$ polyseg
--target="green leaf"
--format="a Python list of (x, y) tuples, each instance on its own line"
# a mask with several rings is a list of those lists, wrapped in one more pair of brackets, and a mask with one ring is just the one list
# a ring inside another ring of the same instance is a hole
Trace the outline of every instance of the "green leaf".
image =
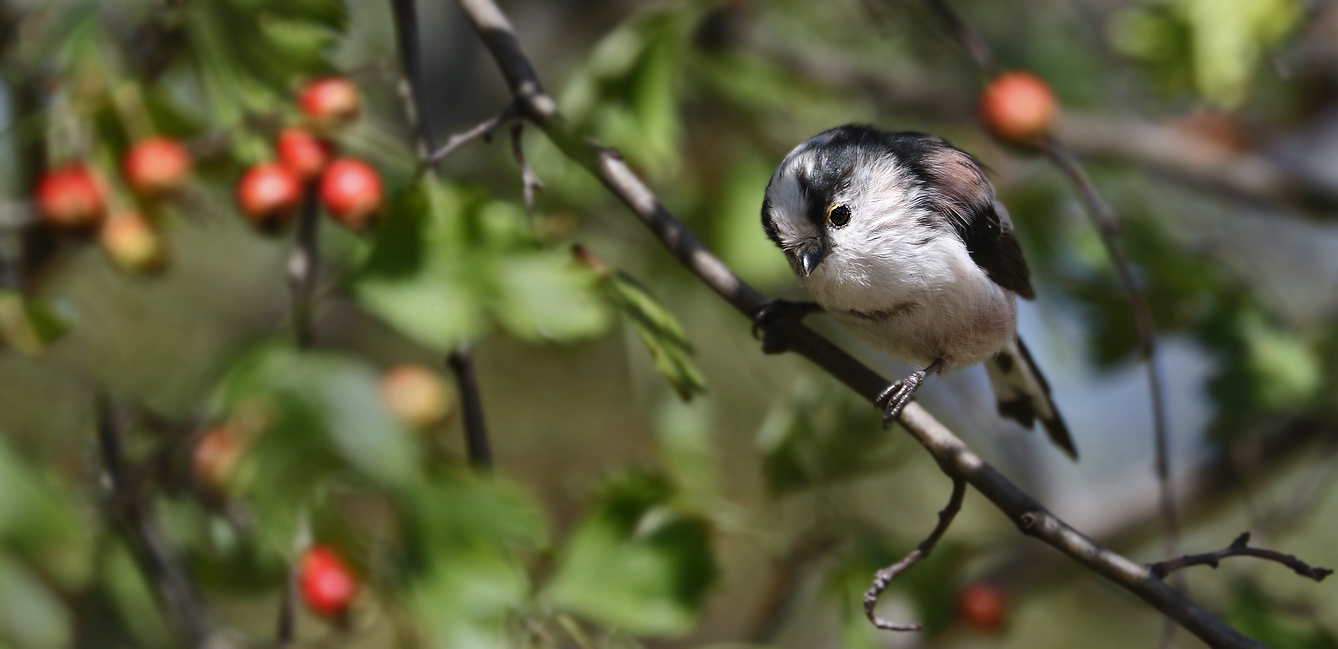
[(562, 551), (555, 574), (546, 592), (556, 606), (606, 625), (638, 634), (669, 636), (685, 634), (695, 626), (709, 590), (719, 572), (711, 549), (711, 526), (704, 518), (676, 510), (668, 503), (674, 494), (668, 483), (656, 475), (627, 474), (607, 484), (596, 508), (579, 524)]
[(74, 503), (48, 484), (0, 438), (0, 547), (9, 548), (38, 568), (48, 577), (65, 587), (74, 588), (83, 583), (91, 569), (90, 562), (93, 549), (89, 522), (80, 516)]
[(1146, 0), (1140, 4), (1127, 8), (1111, 22), (1112, 41), (1120, 51), (1153, 65), (1153, 70), (1174, 78), (1189, 76), (1200, 95), (1222, 106), (1235, 107), (1243, 101), (1251, 79), (1265, 58), (1298, 23), (1303, 15), (1301, 2), (1297, 0)]
[[(296, 434), (287, 436), (263, 435), (259, 443), (276, 445), (273, 451), (286, 455), (285, 450), (314, 454), (312, 460), (333, 451), (350, 467), (383, 485), (402, 486), (415, 482), (420, 476), (414, 435), (391, 415), (379, 396), (379, 373), (370, 365), (351, 357), (331, 352), (297, 351), (285, 345), (265, 345), (243, 358), (224, 381), (222, 392), (227, 404), (269, 403), (277, 406), (278, 421), (289, 423)], [(286, 470), (297, 471), (303, 463), (299, 462)], [(322, 437), (310, 437), (313, 431)]]
[(1338, 638), (1316, 620), (1288, 614), (1285, 602), (1271, 596), (1255, 582), (1247, 579), (1239, 582), (1233, 590), (1231, 622), (1242, 632), (1265, 646), (1295, 649), (1338, 649)]
[(56, 309), (47, 301), (37, 298), (31, 298), (14, 291), (0, 291), (0, 341), (8, 344), (29, 355), (38, 355), (67, 334), (71, 327), (70, 319)]
[(628, 316), (637, 334), (649, 351), (656, 368), (672, 385), (683, 400), (690, 400), (693, 395), (704, 392), (706, 387), (705, 377), (695, 365), (691, 358), (694, 350), (681, 325), (669, 310), (662, 305), (643, 287), (628, 275), (618, 272), (607, 274), (603, 283), (606, 296), (614, 305)]
[(804, 378), (797, 382), (791, 398), (773, 410), (758, 435), (758, 445), (763, 455), (763, 467), (768, 489), (774, 497), (798, 490), (825, 485), (891, 467), (901, 460), (902, 456), (889, 433), (882, 428), (881, 413), (837, 382)]
[(69, 646), (73, 638), (73, 618), (61, 602), (39, 579), (22, 565), (0, 553), (0, 602), (4, 602), (4, 606), (0, 606), (0, 639), (12, 643), (22, 649), (56, 649)]
[(511, 484), (464, 473), (449, 472), (438, 476), (409, 494), (407, 506), (408, 548), (404, 572), (408, 580), (408, 608), (418, 621), (429, 646), (489, 649), (517, 646), (519, 640), (510, 634), (511, 622), (530, 596), (529, 579), (516, 553), (538, 547), (546, 542), (547, 526), (530, 497)]
[(527, 341), (567, 341), (591, 337), (608, 329), (609, 318), (605, 309), (595, 300), (594, 289), (597, 277), (594, 273), (575, 264), (568, 255), (548, 252), (536, 252), (532, 254), (507, 256), (499, 260), (495, 278), (499, 293), (492, 309), (499, 321), (512, 335)]

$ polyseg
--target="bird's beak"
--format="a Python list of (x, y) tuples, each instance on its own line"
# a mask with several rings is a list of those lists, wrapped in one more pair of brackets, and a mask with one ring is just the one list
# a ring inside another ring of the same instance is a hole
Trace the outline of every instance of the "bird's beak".
[(795, 257), (798, 261), (799, 266), (802, 270), (804, 276), (808, 277), (824, 259), (828, 252), (828, 248), (820, 237), (807, 242), (795, 250)]

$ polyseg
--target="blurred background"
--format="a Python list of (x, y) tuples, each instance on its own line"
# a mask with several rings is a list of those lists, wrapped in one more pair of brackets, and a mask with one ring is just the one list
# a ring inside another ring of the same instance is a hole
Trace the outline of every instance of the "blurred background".
[[(922, 449), (849, 391), (799, 357), (763, 355), (748, 321), (681, 267), (604, 187), (531, 127), (519, 134), (526, 164), (544, 184), (528, 216), (509, 123), (425, 172), (416, 153), (497, 114), (510, 100), (500, 73), (456, 3), (418, 2), (413, 20), (377, 0), (137, 0), (114, 3), (1, 1), (0, 220), (0, 647), (280, 646), (275, 628), (294, 620), (293, 646), (406, 647), (971, 646), (1165, 646), (1158, 612), (1017, 530), (975, 491), (934, 554), (893, 583), (879, 610), (884, 618), (925, 623), (923, 633), (878, 633), (864, 619), (860, 600), (875, 570), (909, 552), (932, 528), (951, 484)], [(1315, 0), (959, 0), (950, 4), (993, 50), (998, 65), (1044, 77), (1064, 106), (1055, 137), (1076, 153), (1119, 216), (1123, 241), (1153, 312), (1164, 373), (1181, 553), (1216, 551), (1247, 529), (1253, 542), (1329, 568), (1338, 563), (1338, 408), (1338, 3)], [(1072, 464), (1039, 436), (1000, 418), (980, 367), (929, 380), (918, 399), (988, 461), (1073, 526), (1140, 563), (1163, 559), (1150, 400), (1131, 308), (1103, 245), (1066, 178), (1042, 156), (992, 140), (976, 118), (986, 76), (925, 2), (656, 1), (515, 0), (502, 3), (547, 88), (576, 127), (617, 149), (663, 201), (746, 281), (771, 296), (804, 297), (758, 220), (764, 186), (785, 152), (820, 130), (851, 122), (938, 134), (982, 159), (1017, 225), (1039, 298), (1021, 305), (1021, 327), (1076, 438), (1082, 461)], [(380, 176), (376, 226), (360, 227), (320, 180), (318, 247), (309, 349), (296, 344), (290, 259), (299, 246), (297, 204), (258, 209), (241, 189), (249, 172), (286, 155), (278, 135), (290, 126), (305, 129)], [(1188, 596), (1248, 635), (1276, 647), (1338, 647), (1338, 592), (1272, 563), (1240, 558), (1183, 573)], [(141, 257), (54, 217), (43, 182), (76, 164), (114, 223), (139, 217)], [(468, 468), (457, 385), (444, 359), (466, 343), (472, 350), (496, 468), (490, 475)], [(154, 135), (181, 145), (193, 164), (169, 192), (144, 191), (127, 156)], [(334, 615), (313, 601), (310, 547), (332, 548), (359, 592)], [(355, 85), (361, 108), (330, 121), (307, 101), (313, 81), (332, 77)], [(820, 315), (808, 322), (890, 378), (910, 370), (857, 343)], [(401, 34), (418, 35), (417, 129), (401, 95)], [(419, 368), (412, 390), (390, 379), (407, 364)], [(107, 435), (120, 440), (118, 471), (108, 472)], [(1173, 645), (1201, 645), (1182, 630)]]

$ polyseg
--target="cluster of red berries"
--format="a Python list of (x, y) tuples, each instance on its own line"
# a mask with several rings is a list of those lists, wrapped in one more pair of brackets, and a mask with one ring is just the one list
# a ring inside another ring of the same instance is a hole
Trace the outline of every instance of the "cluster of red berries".
[(291, 126), (282, 130), (275, 142), (277, 161), (259, 164), (246, 171), (237, 187), (237, 201), (242, 211), (255, 226), (264, 231), (277, 231), (292, 221), (301, 208), (307, 185), (316, 187), (321, 201), (334, 219), (354, 231), (364, 231), (376, 220), (385, 197), (380, 176), (371, 166), (356, 158), (336, 158), (336, 145), (325, 136), (355, 120), (361, 111), (360, 95), (356, 86), (346, 79), (334, 77), (316, 80), (305, 87), (299, 96), (298, 105), (306, 120), (304, 126)]
[[(166, 244), (151, 222), (135, 209), (110, 209), (110, 192), (108, 184), (93, 167), (81, 162), (74, 162), (50, 170), (40, 178), (35, 189), (36, 208), (43, 221), (57, 231), (84, 236), (99, 233), (102, 246), (116, 264), (127, 270), (145, 272), (161, 269), (167, 260)], [(192, 163), (191, 155), (178, 141), (165, 137), (151, 137), (136, 142), (125, 155), (121, 167), (122, 177), (129, 188), (140, 200), (150, 203), (165, 201), (176, 195), (189, 179)]]

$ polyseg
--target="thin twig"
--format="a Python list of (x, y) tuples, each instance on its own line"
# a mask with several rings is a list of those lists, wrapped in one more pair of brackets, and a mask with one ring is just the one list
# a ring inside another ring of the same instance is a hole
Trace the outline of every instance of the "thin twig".
[[(1164, 556), (1170, 558), (1179, 552), (1180, 526), (1178, 509), (1172, 489), (1169, 431), (1167, 424), (1164, 383), (1156, 341), (1155, 323), (1149, 306), (1133, 275), (1131, 264), (1120, 243), (1120, 231), (1116, 215), (1071, 153), (1053, 138), (1045, 138), (1037, 146), (1067, 177), (1078, 192), (1111, 260), (1122, 288), (1131, 304), (1141, 357), (1145, 365), (1152, 407), (1155, 462), (1155, 474), (1158, 481), (1160, 506), (1165, 527)], [(978, 67), (988, 73), (997, 73), (988, 44), (942, 0), (925, 0), (950, 28), (958, 40), (974, 53)]]
[(1139, 350), (1146, 369), (1153, 412), (1155, 455), (1155, 471), (1159, 486), (1159, 496), (1166, 532), (1164, 547), (1165, 556), (1170, 557), (1178, 553), (1180, 531), (1179, 514), (1172, 487), (1169, 432), (1167, 424), (1164, 379), (1157, 350), (1155, 326), (1149, 306), (1133, 275), (1130, 264), (1119, 242), (1119, 229), (1114, 212), (1095, 187), (1081, 166), (1068, 150), (1052, 139), (1042, 141), (1040, 148), (1069, 179), (1075, 187), (1094, 222), (1116, 270), (1119, 281), (1131, 304), (1139, 340)]
[(978, 67), (988, 74), (994, 75), (1000, 71), (992, 54), (992, 50), (984, 39), (972, 29), (942, 0), (926, 0), (929, 7), (945, 24), (957, 41), (965, 47)]
[[(642, 220), (681, 263), (743, 314), (750, 317), (767, 303), (767, 297), (746, 284), (706, 248), (697, 237), (673, 216), (613, 150), (601, 147), (574, 129), (560, 114), (553, 99), (548, 96), (520, 44), (509, 21), (492, 0), (458, 0), (496, 62), (524, 116), (542, 129), (562, 152), (596, 176)], [(900, 421), (949, 476), (966, 480), (1014, 522), (1021, 532), (1055, 547), (1086, 567), (1130, 591), (1175, 620), (1213, 647), (1257, 647), (1261, 645), (1219, 620), (1152, 575), (1147, 568), (1109, 550), (1065, 524), (983, 460), (914, 401), (903, 411)], [(872, 404), (890, 382), (813, 331), (799, 323), (782, 322), (791, 350), (814, 362)]]
[(534, 217), (534, 202), (536, 190), (543, 188), (543, 183), (534, 173), (531, 167), (527, 164), (522, 145), (523, 123), (518, 121), (512, 127), (511, 134), (513, 155), (522, 174), (523, 193), (527, 216), (532, 221)]
[(288, 270), (292, 299), (291, 311), (296, 342), (299, 349), (309, 349), (313, 342), (313, 327), (314, 297), (320, 260), (318, 236), (320, 219), (320, 207), (315, 183), (307, 183), (304, 192), (304, 201), (298, 224), (297, 245), (290, 258)]
[(455, 374), (461, 398), (466, 439), (466, 451), (472, 466), (483, 469), (492, 469), (493, 461), (474, 366), (472, 351), (468, 344), (462, 344), (448, 358), (448, 364)]
[(416, 147), (420, 161), (427, 158), (433, 138), (430, 125), (424, 117), (418, 102), (417, 83), (422, 77), (421, 51), (416, 8), (416, 0), (392, 0), (392, 5), (402, 72), (401, 82), (398, 87), (408, 123), (415, 135)]
[(107, 479), (108, 510), (149, 583), (153, 584), (156, 597), (171, 627), (187, 646), (203, 646), (210, 635), (209, 625), (198, 590), (179, 552), (171, 543), (157, 522), (153, 509), (145, 500), (150, 494), (140, 493), (132, 483), (124, 460), (122, 427), (110, 399), (104, 394), (99, 394), (95, 402), (96, 429), (100, 453)]
[(920, 631), (923, 627), (920, 623), (905, 624), (893, 623), (878, 617), (874, 611), (879, 598), (894, 578), (922, 559), (928, 557), (961, 508), (966, 493), (966, 481), (960, 477), (953, 476), (953, 487), (949, 502), (943, 510), (938, 513), (939, 520), (931, 534), (912, 551), (899, 561), (877, 572), (871, 586), (864, 596), (864, 610), (869, 621), (878, 628), (893, 631)]
[[(463, 408), (467, 455), (472, 465), (482, 469), (492, 469), (493, 460), (474, 367), (472, 350), (467, 343), (461, 343), (446, 361), (456, 375)], [(405, 102), (405, 109), (416, 129), (416, 134), (422, 151), (430, 151), (433, 144), (430, 133), (424, 120), (419, 119), (416, 102), (422, 82), (418, 46), (416, 13), (413, 0), (394, 0), (392, 5), (396, 27), (400, 40), (400, 51), (404, 82), (401, 95)], [(451, 136), (446, 146), (427, 158), (428, 173), (432, 173), (431, 166), (464, 144), (480, 137), (488, 139), (493, 131), (503, 123), (517, 116), (516, 103), (512, 102), (495, 116), (464, 133)], [(527, 209), (532, 212), (532, 175), (521, 151), (519, 125), (513, 132), (513, 149), (524, 179)]]
[(428, 165), (436, 164), (450, 155), (462, 146), (479, 138), (490, 141), (493, 132), (507, 121), (519, 117), (514, 102), (504, 107), (496, 114), (473, 127), (463, 132), (452, 135), (444, 146), (432, 153), (427, 160)]
[(1195, 555), (1186, 555), (1180, 558), (1156, 563), (1149, 565), (1149, 570), (1154, 576), (1162, 578), (1178, 570), (1199, 565), (1208, 565), (1216, 570), (1221, 559), (1236, 556), (1249, 556), (1279, 563), (1289, 568), (1298, 575), (1320, 582), (1333, 573), (1333, 569), (1328, 569), (1310, 566), (1293, 555), (1285, 555), (1277, 551), (1248, 547), (1250, 532), (1242, 532), (1227, 548), (1215, 552)]

